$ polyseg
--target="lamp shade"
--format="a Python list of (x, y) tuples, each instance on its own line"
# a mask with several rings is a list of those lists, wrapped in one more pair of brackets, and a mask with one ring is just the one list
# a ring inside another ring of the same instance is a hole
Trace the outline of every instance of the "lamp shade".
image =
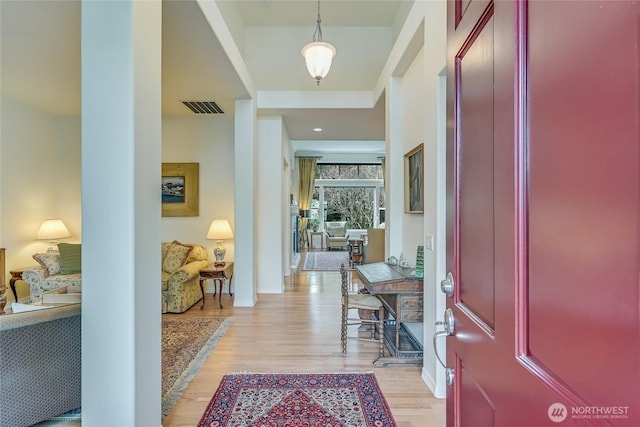
[(308, 44), (302, 49), (302, 54), (305, 60), (308, 71), (313, 78), (315, 78), (318, 84), (320, 80), (326, 77), (330, 69), (333, 57), (336, 55), (336, 50), (334, 46), (328, 43), (319, 41), (315, 41)]
[(42, 223), (37, 235), (37, 240), (54, 240), (62, 238), (71, 237), (71, 235), (61, 219), (46, 219)]
[(220, 240), (231, 239), (234, 237), (230, 226), (228, 220), (224, 219), (214, 219), (211, 224), (207, 234), (207, 239), (214, 240)]

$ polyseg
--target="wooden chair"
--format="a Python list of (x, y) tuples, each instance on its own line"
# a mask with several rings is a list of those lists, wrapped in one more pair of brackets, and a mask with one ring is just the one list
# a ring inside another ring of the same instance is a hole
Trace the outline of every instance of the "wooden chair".
[[(347, 340), (352, 339), (375, 342), (379, 343), (379, 353), (380, 357), (384, 357), (384, 320), (385, 316), (383, 303), (377, 297), (367, 294), (355, 294), (349, 293), (349, 280), (348, 273), (343, 263), (340, 270), (341, 276), (342, 310), (341, 333), (341, 338), (344, 355), (347, 351)], [(362, 325), (367, 324), (371, 325), (371, 338), (349, 337), (347, 335), (349, 325)], [(365, 311), (372, 314), (371, 319), (349, 318), (349, 309), (367, 310)], [(377, 312), (377, 319), (372, 315)]]

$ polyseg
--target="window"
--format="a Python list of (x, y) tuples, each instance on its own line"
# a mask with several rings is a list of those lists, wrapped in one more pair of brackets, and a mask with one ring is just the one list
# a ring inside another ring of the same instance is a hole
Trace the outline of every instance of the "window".
[(382, 166), (379, 164), (318, 164), (317, 167), (318, 171), (316, 175), (318, 179), (382, 179)]
[(314, 193), (310, 217), (317, 218), (321, 224), (326, 221), (346, 221), (349, 229), (365, 229), (371, 227), (377, 227), (384, 219), (380, 220), (380, 214), (384, 214), (384, 191), (382, 178), (383, 174), (382, 166), (378, 164), (317, 164), (316, 189)]

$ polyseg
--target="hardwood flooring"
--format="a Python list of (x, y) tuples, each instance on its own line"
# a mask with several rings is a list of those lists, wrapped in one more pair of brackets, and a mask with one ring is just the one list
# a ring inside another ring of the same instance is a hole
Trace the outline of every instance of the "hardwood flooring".
[[(349, 340), (347, 356), (342, 354), (340, 339), (340, 272), (316, 272), (298, 271), (286, 280), (284, 294), (259, 294), (256, 307), (232, 307), (232, 297), (227, 293), (222, 297), (223, 309), (219, 309), (211, 294), (206, 294), (206, 307), (201, 311), (199, 303), (183, 314), (169, 316), (233, 316), (235, 320), (169, 414), (163, 420), (163, 427), (190, 427), (196, 425), (215, 391), (223, 375), (232, 372), (338, 372), (373, 371), (388, 402), (399, 427), (445, 427), (445, 401), (434, 398), (421, 378), (421, 368), (406, 368), (402, 367), (374, 368), (371, 363), (377, 357), (377, 344)], [(357, 334), (357, 327), (350, 327), (350, 336)], [(61, 424), (56, 425), (76, 426), (80, 424)]]

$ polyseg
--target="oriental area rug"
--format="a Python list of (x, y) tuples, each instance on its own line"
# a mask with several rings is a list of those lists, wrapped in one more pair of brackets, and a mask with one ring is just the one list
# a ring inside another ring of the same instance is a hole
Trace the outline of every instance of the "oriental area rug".
[(339, 271), (341, 264), (344, 264), (347, 269), (349, 268), (349, 253), (345, 251), (331, 251), (327, 252), (307, 252), (305, 258), (302, 268), (303, 271)]
[[(162, 324), (162, 417), (166, 416), (180, 397), (182, 392), (197, 373), (202, 365), (225, 332), (233, 321), (233, 317), (172, 317), (172, 315), (163, 315)], [(57, 420), (74, 420), (81, 419), (81, 408), (53, 418)]]
[(182, 392), (197, 373), (202, 365), (225, 332), (233, 321), (232, 317), (174, 317), (163, 316), (162, 329), (162, 411), (163, 418), (170, 411), (180, 397)]
[(302, 427), (397, 427), (388, 405), (372, 372), (361, 373), (309, 374), (238, 373), (225, 375), (201, 419), (197, 427), (274, 427), (279, 426)]

